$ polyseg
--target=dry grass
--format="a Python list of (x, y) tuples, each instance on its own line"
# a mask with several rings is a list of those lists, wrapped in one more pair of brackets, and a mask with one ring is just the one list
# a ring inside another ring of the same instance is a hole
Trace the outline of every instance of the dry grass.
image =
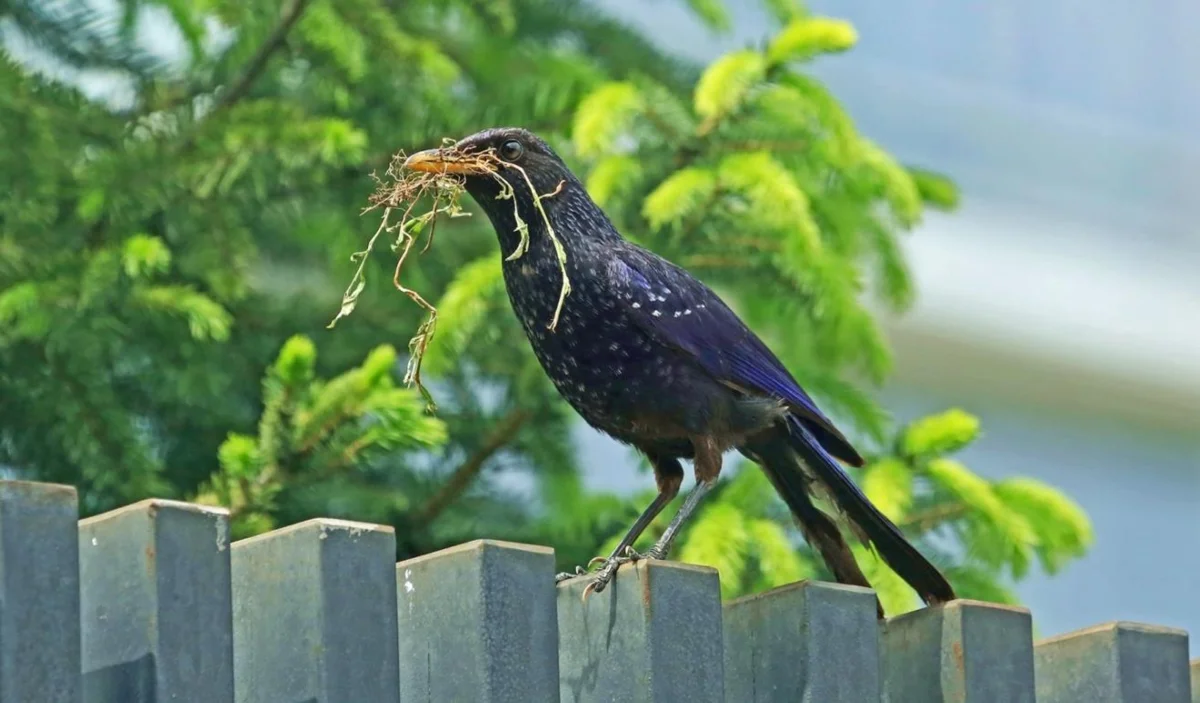
[[(377, 187), (362, 214), (382, 209), (381, 221), (364, 249), (350, 256), (358, 266), (343, 296), (340, 310), (327, 327), (333, 328), (339, 320), (352, 313), (366, 284), (365, 269), (367, 261), (381, 236), (387, 235), (392, 240), (391, 247), (397, 256), (392, 284), (428, 313), (409, 343), (409, 359), (404, 380), (406, 385), (415, 385), (433, 411), (436, 407), (432, 397), (421, 381), (421, 361), (436, 329), (438, 311), (420, 293), (401, 283), (402, 269), (418, 239), (428, 229), (426, 242), (419, 253), (424, 254), (433, 243), (438, 216), (459, 217), (470, 215), (460, 205), (465, 188), (463, 177), (455, 174), (422, 172), (405, 169), (406, 155), (402, 152), (394, 156), (383, 179), (375, 176)], [(501, 161), (492, 150), (467, 154), (460, 152), (450, 142), (443, 145), (440, 155), (443, 160), (469, 164), (486, 172), (500, 184), (501, 192), (497, 199), (513, 201), (516, 228), (520, 238), (516, 249), (506, 257), (507, 261), (516, 260), (525, 254), (529, 246), (529, 227), (520, 215), (514, 186), (498, 172), (501, 166), (518, 171), (530, 193), (556, 251), (562, 277), (559, 300), (548, 328), (555, 330), (570, 287), (566, 269), (566, 252), (554, 231), (541, 200), (559, 194), (563, 183), (552, 193), (538, 194), (524, 169), (515, 164)], [(417, 205), (423, 201), (429, 202), (429, 208), (417, 214)]]

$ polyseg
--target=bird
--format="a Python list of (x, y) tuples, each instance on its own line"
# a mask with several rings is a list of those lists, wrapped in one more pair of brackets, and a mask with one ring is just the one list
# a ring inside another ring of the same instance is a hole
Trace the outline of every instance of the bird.
[[(719, 479), (725, 453), (735, 450), (758, 465), (791, 511), (805, 540), (817, 551), (838, 583), (871, 588), (836, 521), (813, 502), (818, 496), (828, 499), (856, 536), (870, 546), (930, 606), (956, 598), (946, 578), (866, 496), (839, 462), (859, 468), (865, 460), (775, 355), (712, 289), (681, 267), (624, 237), (557, 153), (540, 136), (520, 127), (487, 128), (445, 147), (423, 150), (406, 157), (407, 170), (456, 177), (489, 219), (500, 243), (504, 284), (513, 309), (544, 372), (560, 394), (590, 426), (643, 453), (652, 468), (658, 493), (591, 577), (583, 595), (604, 591), (621, 565), (637, 559), (666, 559), (678, 534)], [(695, 483), (655, 544), (640, 555), (632, 545), (680, 491), (685, 475), (682, 460), (691, 460)], [(574, 573), (558, 574), (559, 580), (589, 572), (578, 566)]]

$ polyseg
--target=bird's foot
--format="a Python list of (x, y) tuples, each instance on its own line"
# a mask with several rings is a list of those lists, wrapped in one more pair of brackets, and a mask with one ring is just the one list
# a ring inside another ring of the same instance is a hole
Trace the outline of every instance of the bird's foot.
[[(621, 554), (608, 557), (598, 556), (589, 561), (587, 568), (591, 569), (599, 564), (599, 569), (594, 573), (592, 581), (585, 587), (582, 597), (584, 601), (593, 593), (602, 592), (612, 580), (620, 566), (643, 560), (660, 560), (665, 558), (662, 549), (656, 545), (643, 554), (638, 552), (631, 547), (626, 547)], [(584, 567), (576, 566), (574, 572), (563, 572), (555, 575), (555, 584), (589, 573)]]
[(644, 554), (640, 554), (631, 547), (627, 547), (622, 554), (606, 558), (598, 557), (589, 562), (589, 567), (599, 561), (602, 565), (593, 577), (592, 581), (585, 588), (582, 595), (584, 602), (590, 594), (602, 592), (613, 578), (620, 567), (625, 564), (645, 560), (661, 559), (656, 549), (652, 548)]
[(595, 572), (590, 583), (585, 587), (581, 597), (585, 603), (591, 593), (597, 593), (602, 592), (613, 578), (620, 566), (626, 563), (630, 563), (634, 560), (625, 556), (617, 556), (606, 559), (598, 571)]
[(598, 565), (603, 565), (615, 560), (621, 564), (634, 562), (649, 558), (659, 558), (641, 554), (630, 546), (625, 548), (621, 554), (609, 557), (598, 556), (589, 561), (588, 568), (590, 569)]

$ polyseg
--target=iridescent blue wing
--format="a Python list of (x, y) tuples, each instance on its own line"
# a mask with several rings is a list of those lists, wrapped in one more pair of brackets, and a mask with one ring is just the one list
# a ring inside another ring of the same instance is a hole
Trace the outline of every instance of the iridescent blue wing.
[(743, 392), (763, 394), (782, 399), (828, 451), (839, 459), (858, 467), (864, 462), (842, 434), (821, 411), (774, 354), (711, 289), (682, 269), (647, 251), (630, 245), (619, 250), (610, 265), (610, 279), (618, 296), (637, 325), (651, 338), (686, 355), (719, 380)]

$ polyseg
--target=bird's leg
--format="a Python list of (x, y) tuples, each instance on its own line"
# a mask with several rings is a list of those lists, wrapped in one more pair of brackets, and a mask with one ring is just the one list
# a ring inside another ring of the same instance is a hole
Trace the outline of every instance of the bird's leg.
[(720, 473), (722, 464), (722, 453), (715, 441), (707, 437), (693, 438), (695, 451), (694, 470), (697, 482), (679, 510), (654, 546), (647, 551), (645, 559), (665, 559), (680, 529), (695, 511), (704, 497), (716, 483)]
[[(603, 559), (603, 563), (593, 577), (592, 581), (585, 590), (584, 598), (590, 593), (603, 591), (621, 565), (632, 562), (642, 557), (632, 550), (632, 544), (640, 534), (666, 505), (674, 498), (674, 494), (660, 493), (642, 514), (631, 529), (608, 557)], [(564, 574), (560, 574), (555, 580), (560, 580)], [(601, 558), (597, 557), (593, 563)], [(582, 570), (577, 569), (577, 574)]]
[(713, 479), (708, 481), (698, 480), (696, 485), (687, 496), (684, 503), (666, 528), (658, 541), (642, 556), (646, 559), (665, 559), (679, 531), (694, 512), (703, 498), (715, 484), (717, 480)]
[[(593, 559), (589, 566), (598, 560), (603, 560), (603, 565), (597, 573), (594, 591), (601, 591), (620, 565), (636, 559), (639, 555), (632, 551), (632, 546), (650, 524), (678, 494), (683, 478), (683, 469), (677, 459), (652, 455), (647, 455), (654, 470), (659, 493), (648, 507), (643, 511), (611, 554), (606, 558)], [(556, 575), (556, 583), (586, 573), (582, 567), (576, 567), (575, 573), (566, 572)]]

